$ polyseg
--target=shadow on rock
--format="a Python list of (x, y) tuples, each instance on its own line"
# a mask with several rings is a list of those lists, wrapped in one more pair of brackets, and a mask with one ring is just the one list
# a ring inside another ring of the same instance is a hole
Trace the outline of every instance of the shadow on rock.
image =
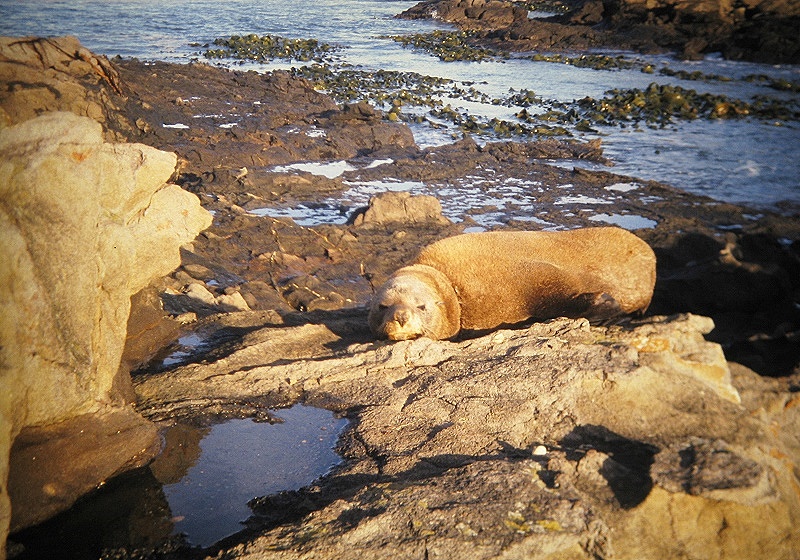
[[(318, 310), (307, 312), (290, 312), (280, 313), (273, 311), (219, 314), (210, 316), (193, 325), (186, 335), (179, 337), (160, 351), (149, 361), (133, 371), (133, 375), (144, 375), (166, 371), (190, 364), (209, 363), (224, 359), (245, 347), (283, 328), (307, 325), (323, 325), (334, 335), (333, 340), (320, 345), (329, 351), (324, 357), (343, 351), (352, 344), (364, 344), (375, 340), (367, 325), (367, 309), (361, 306), (334, 310)], [(292, 359), (287, 357), (286, 362), (290, 363)]]
[[(596, 470), (607, 482), (620, 506), (624, 509), (630, 509), (642, 503), (648, 496), (653, 486), (650, 470), (659, 449), (652, 445), (626, 438), (609, 430), (603, 426), (585, 425), (577, 427), (563, 438), (560, 443), (565, 451), (567, 459), (578, 461), (578, 470)], [(600, 463), (587, 469), (587, 463)]]
[(507, 456), (505, 446), (503, 451), (479, 456), (452, 454), (444, 454), (419, 460), (409, 470), (391, 475), (385, 474), (358, 474), (332, 475), (320, 481), (319, 485), (308, 487), (295, 491), (288, 491), (253, 499), (249, 504), (254, 513), (246, 522), (248, 528), (215, 545), (212, 550), (229, 548), (234, 544), (246, 542), (248, 537), (284, 525), (289, 525), (316, 511), (324, 509), (338, 500), (346, 500), (350, 505), (337, 516), (335, 525), (343, 532), (353, 529), (366, 519), (382, 515), (387, 512), (388, 496), (384, 489), (388, 485), (395, 485), (399, 488), (434, 483), (447, 471), (478, 463), (512, 462), (530, 459), (530, 452), (525, 452), (524, 457), (514, 454)]
[(45, 522), (12, 535), (11, 540), (24, 548), (20, 554), (10, 556), (19, 560), (54, 558), (70, 559), (97, 558), (104, 552), (113, 550), (119, 555), (124, 548), (144, 550), (161, 551), (187, 550), (180, 557), (188, 557), (188, 546), (183, 537), (171, 534), (173, 525), (168, 502), (163, 492), (161, 483), (153, 476), (148, 468), (142, 468), (111, 480), (101, 489), (81, 499), (69, 510)]
[(665, 243), (654, 244), (658, 260), (658, 278), (649, 314), (669, 314), (689, 311), (713, 317), (716, 327), (707, 339), (721, 344), (729, 360), (741, 363), (763, 375), (779, 376), (792, 374), (800, 360), (800, 309), (797, 304), (800, 287), (800, 257), (796, 245), (785, 245), (774, 237), (761, 234), (728, 234), (723, 241), (697, 232), (675, 236)]

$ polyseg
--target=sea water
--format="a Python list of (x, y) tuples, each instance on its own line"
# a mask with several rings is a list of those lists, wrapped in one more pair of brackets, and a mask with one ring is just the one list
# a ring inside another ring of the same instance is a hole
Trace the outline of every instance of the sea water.
[[(762, 84), (735, 79), (754, 74), (800, 82), (800, 66), (780, 66), (726, 61), (714, 55), (698, 62), (681, 62), (666, 56), (637, 56), (641, 61), (675, 70), (698, 71), (730, 77), (733, 81), (692, 81), (641, 72), (639, 68), (609, 71), (524, 59), (478, 62), (444, 62), (424, 52), (405, 48), (385, 36), (426, 32), (450, 26), (441, 22), (393, 18), (417, 2), (385, 0), (283, 0), (258, 1), (174, 0), (72, 0), (68, 1), (0, 0), (0, 32), (4, 35), (77, 36), (86, 47), (102, 55), (182, 62), (202, 57), (202, 48), (216, 38), (253, 33), (279, 35), (291, 38), (313, 38), (339, 46), (339, 61), (362, 69), (407, 71), (462, 81), (491, 96), (507, 95), (510, 89), (527, 89), (548, 100), (568, 102), (590, 96), (597, 98), (612, 88), (645, 88), (650, 82), (669, 83), (700, 92), (717, 93), (748, 101), (756, 94), (797, 99), (797, 93), (773, 91)], [(582, 139), (602, 138), (605, 153), (615, 164), (614, 172), (660, 182), (725, 201), (768, 207), (782, 200), (800, 204), (800, 127), (797, 122), (779, 123), (753, 119), (680, 121), (663, 129), (599, 127), (595, 133), (575, 133)], [(452, 142), (452, 132), (416, 126), (413, 131), (420, 146)], [(468, 107), (472, 113), (490, 116), (510, 109), (484, 104), (452, 100), (453, 108)], [(249, 64), (244, 67), (263, 71), (301, 65), (290, 61), (267, 64)]]

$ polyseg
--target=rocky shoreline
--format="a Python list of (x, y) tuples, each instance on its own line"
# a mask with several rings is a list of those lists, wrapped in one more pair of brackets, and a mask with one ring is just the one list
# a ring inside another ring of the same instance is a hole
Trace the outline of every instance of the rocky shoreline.
[[(480, 43), (511, 51), (577, 51), (600, 48), (628, 49), (643, 52), (677, 52), (682, 58), (695, 59), (706, 53), (720, 52), (728, 59), (797, 64), (800, 60), (800, 42), (796, 32), (800, 18), (800, 7), (789, 1), (733, 1), (707, 0), (692, 2), (629, 0), (566, 0), (562, 2), (507, 2), (496, 0), (427, 0), (400, 14), (404, 18), (434, 18), (453, 23), (462, 29), (476, 32), (475, 39)], [(528, 10), (540, 8), (544, 11), (556, 10), (563, 13), (539, 20), (529, 20)]]
[[(338, 448), (346, 462), (311, 488), (255, 500), (248, 530), (206, 551), (158, 546), (146, 551), (116, 551), (119, 557), (293, 558), (304, 554), (327, 558), (396, 557), (662, 558), (690, 550), (699, 557), (789, 557), (799, 545), (800, 496), (797, 492), (800, 362), (800, 222), (796, 216), (722, 203), (656, 183), (599, 170), (552, 164), (579, 159), (604, 164), (602, 145), (567, 140), (474, 142), (469, 137), (448, 146), (419, 149), (409, 129), (365, 102), (340, 106), (306, 80), (281, 71), (263, 75), (197, 64), (177, 65), (106, 59), (85, 51), (75, 40), (29, 40), (4, 43), (0, 74), (15, 84), (0, 95), (2, 129), (25, 123), (41, 113), (68, 111), (100, 121), (106, 142), (137, 142), (179, 156), (171, 181), (197, 196), (214, 223), (181, 249), (180, 267), (133, 295), (122, 364), (122, 379), (133, 370), (133, 388), (115, 386), (110, 394), (160, 426), (185, 417), (244, 417), (299, 402), (334, 410), (352, 421)], [(456, 188), (479, 176), (485, 187), (533, 176), (540, 182), (535, 222), (512, 216), (499, 228), (528, 229), (598, 225), (578, 202), (563, 203), (564, 184), (573, 198), (609, 196), (608, 212), (647, 219), (653, 226), (635, 231), (658, 253), (658, 281), (653, 305), (644, 320), (600, 327), (581, 321), (557, 320), (455, 341), (376, 343), (366, 329), (366, 305), (374, 287), (429, 242), (477, 226), (497, 208), (475, 206), (457, 222), (444, 217), (436, 199), (392, 192), (373, 199), (367, 209), (342, 209), (349, 222), (302, 227), (290, 219), (252, 214), (253, 209), (309, 204), (344, 190), (344, 180), (398, 179)], [(342, 159), (354, 168), (337, 178), (272, 169), (279, 164)], [(205, 344), (176, 365), (162, 365), (186, 332), (201, 333)], [(12, 501), (11, 528), (17, 530), (51, 515)], [(45, 471), (71, 477), (68, 454)], [(68, 507), (85, 488), (58, 497), (56, 507)], [(17, 487), (40, 482), (24, 480), (25, 467), (17, 467)], [(20, 441), (37, 440), (32, 427), (22, 427)], [(236, 127), (219, 126), (246, 114)]]
[[(479, 224), (482, 216), (497, 212), (494, 207), (473, 207), (458, 224), (445, 224), (425, 210), (420, 217), (375, 217), (373, 224), (302, 227), (284, 219), (260, 218), (247, 210), (313, 201), (344, 190), (343, 181), (383, 179), (432, 183), (440, 189), (460, 187), (468, 177), (484, 179), (488, 191), (493, 185), (535, 176), (545, 186), (537, 200), (537, 223), (580, 228), (597, 224), (579, 202), (564, 205), (560, 185), (569, 184), (571, 198), (595, 197), (626, 185), (604, 212), (646, 219), (657, 225), (636, 231), (656, 250), (659, 260), (659, 281), (651, 313), (699, 312), (713, 317), (718, 325), (715, 340), (737, 353), (737, 359), (769, 375), (789, 375), (797, 359), (787, 338), (785, 360), (774, 361), (782, 332), (794, 332), (798, 314), (790, 303), (797, 266), (786, 240), (797, 240), (798, 228), (792, 216), (733, 205), (679, 191), (669, 186), (603, 171), (550, 165), (547, 160), (606, 162), (601, 145), (553, 139), (535, 142), (490, 142), (481, 147), (468, 138), (453, 144), (419, 150), (405, 125), (384, 121), (380, 112), (363, 103), (338, 109), (304, 80), (279, 72), (264, 76), (197, 65), (140, 64), (134, 61), (117, 61), (124, 82), (142, 86), (127, 102), (141, 132), (139, 139), (161, 149), (177, 150), (181, 158), (177, 183), (200, 196), (206, 208), (216, 212), (215, 224), (195, 242), (193, 254), (183, 256), (191, 264), (207, 268), (194, 281), (218, 280), (215, 292), (239, 290), (252, 309), (274, 309), (284, 312), (364, 305), (374, 284), (382, 282), (394, 268), (408, 263), (420, 246)], [(360, 167), (334, 179), (305, 172), (272, 172), (271, 166), (290, 162), (339, 159), (368, 162), (385, 158), (392, 160), (376, 167)], [(275, 105), (257, 105), (262, 114), (250, 114), (246, 122), (234, 129), (221, 129), (218, 123), (232, 120), (243, 108), (263, 101), (265, 92), (279, 91)], [(541, 226), (511, 216), (506, 227), (525, 229)], [(192, 122), (192, 134), (160, 124)], [(179, 292), (191, 275), (184, 270), (171, 288)], [(238, 104), (229, 105), (221, 100), (235, 87)], [(195, 114), (216, 114), (210, 121), (192, 119)], [(735, 335), (725, 325), (749, 326)], [(393, 227), (391, 221), (412, 222)]]

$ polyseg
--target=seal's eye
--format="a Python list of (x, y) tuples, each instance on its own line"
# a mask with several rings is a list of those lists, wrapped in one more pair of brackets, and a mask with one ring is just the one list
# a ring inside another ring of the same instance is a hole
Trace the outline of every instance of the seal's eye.
[(382, 304), (382, 303), (378, 305), (378, 308), (382, 310), (385, 310), (389, 307), (385, 304)]
[(426, 308), (425, 304), (423, 304), (418, 306), (418, 309), (424, 311)]

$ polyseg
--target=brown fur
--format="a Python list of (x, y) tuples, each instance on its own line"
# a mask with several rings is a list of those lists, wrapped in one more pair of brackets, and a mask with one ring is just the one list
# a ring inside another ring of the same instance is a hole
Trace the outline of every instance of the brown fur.
[[(562, 316), (603, 320), (626, 314), (644, 312), (649, 305), (655, 282), (655, 255), (647, 244), (631, 233), (619, 228), (602, 227), (556, 232), (492, 232), (461, 235), (441, 240), (423, 249), (413, 266), (399, 269), (377, 293), (370, 312), (370, 326), (377, 335), (397, 340), (425, 336), (438, 339), (453, 337), (460, 329), (483, 330), (531, 319), (544, 320)], [(445, 275), (449, 288), (440, 277), (433, 281), (428, 266)], [(410, 329), (398, 324), (397, 317), (402, 323), (416, 326)], [(452, 312), (455, 306), (461, 313)]]
[(380, 336), (394, 340), (404, 340), (424, 336), (434, 339), (443, 339), (453, 337), (460, 329), (460, 306), (455, 292), (449, 279), (437, 269), (423, 265), (413, 265), (402, 268), (395, 272), (374, 297), (369, 317), (369, 324), (372, 331)]

